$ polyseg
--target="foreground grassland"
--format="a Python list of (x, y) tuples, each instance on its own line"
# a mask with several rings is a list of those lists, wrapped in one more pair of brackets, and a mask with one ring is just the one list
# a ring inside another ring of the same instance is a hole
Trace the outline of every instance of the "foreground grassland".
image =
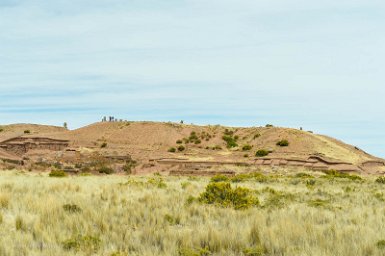
[[(211, 195), (202, 195), (210, 181), (206, 178), (182, 178), (153, 175), (144, 177), (112, 176), (83, 176), (56, 178), (43, 174), (2, 171), (0, 175), (0, 255), (180, 255), (184, 256), (203, 255), (385, 255), (385, 184), (375, 182), (375, 178), (355, 179), (335, 176), (321, 177), (311, 177), (307, 175), (242, 177), (229, 182), (232, 190), (240, 187), (250, 189), (239, 191), (251, 198), (241, 202), (239, 209), (231, 203), (234, 198), (224, 203), (227, 207), (221, 206), (219, 202), (208, 204)], [(228, 187), (227, 181), (217, 184)]]

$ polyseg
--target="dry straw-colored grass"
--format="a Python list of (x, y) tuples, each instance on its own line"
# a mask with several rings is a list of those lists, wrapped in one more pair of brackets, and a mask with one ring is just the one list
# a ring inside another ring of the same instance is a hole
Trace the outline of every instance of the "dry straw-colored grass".
[(205, 178), (189, 178), (163, 177), (163, 182), (159, 176), (138, 177), (116, 176), (94, 176), (55, 178), (50, 177), (46, 174), (36, 174), (16, 172), (0, 172), (0, 255), (182, 255), (186, 256), (199, 255), (349, 255), (385, 255), (385, 250), (381, 243), (385, 238), (385, 205), (384, 185), (375, 182), (370, 178), (360, 181), (338, 178), (332, 179), (301, 177), (280, 177), (257, 181), (251, 180), (231, 185), (249, 188), (260, 201), (260, 205), (244, 210), (237, 210), (202, 204), (189, 198), (199, 196), (204, 190), (209, 181)]

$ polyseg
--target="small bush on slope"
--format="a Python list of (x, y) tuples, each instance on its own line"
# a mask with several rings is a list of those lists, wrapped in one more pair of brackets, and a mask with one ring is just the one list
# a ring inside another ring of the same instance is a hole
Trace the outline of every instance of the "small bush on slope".
[(256, 152), (256, 156), (259, 157), (263, 157), (268, 155), (269, 153), (269, 151), (265, 150), (261, 149), (263, 150), (259, 150)]

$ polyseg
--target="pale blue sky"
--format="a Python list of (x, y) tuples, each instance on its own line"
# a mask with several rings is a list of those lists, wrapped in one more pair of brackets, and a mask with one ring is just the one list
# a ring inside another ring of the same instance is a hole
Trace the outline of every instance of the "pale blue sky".
[(385, 99), (385, 71), (385, 2), (373, 0), (275, 0), (92, 0), (51, 0), (0, 0), (0, 123), (28, 122), (60, 125), (66, 120), (72, 129), (98, 120), (105, 114), (131, 120), (148, 120), (177, 121), (182, 119), (189, 123), (251, 126), (272, 123), (279, 126), (298, 127), (333, 136), (360, 147), (374, 154), (385, 157)]

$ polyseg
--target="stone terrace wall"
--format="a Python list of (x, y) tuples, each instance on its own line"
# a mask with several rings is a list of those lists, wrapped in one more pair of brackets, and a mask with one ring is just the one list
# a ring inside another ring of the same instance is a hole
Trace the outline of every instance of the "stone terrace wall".
[(26, 154), (30, 150), (47, 150), (58, 151), (63, 150), (69, 146), (69, 140), (58, 140), (49, 138), (39, 137), (17, 137), (1, 142), (0, 144), (0, 148), (6, 151), (20, 156)]

